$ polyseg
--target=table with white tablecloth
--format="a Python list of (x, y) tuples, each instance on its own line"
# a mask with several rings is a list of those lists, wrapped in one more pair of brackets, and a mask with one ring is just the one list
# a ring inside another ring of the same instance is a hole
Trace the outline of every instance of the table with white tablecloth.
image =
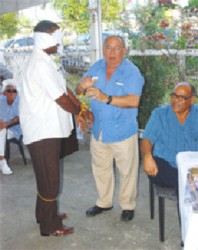
[(192, 203), (186, 203), (185, 201), (187, 176), (189, 168), (196, 167), (198, 167), (198, 152), (188, 151), (186, 152), (181, 152), (177, 154), (176, 159), (177, 164), (178, 168), (179, 188), (179, 204), (181, 220), (181, 228), (182, 240), (184, 243), (184, 249), (187, 250), (198, 250), (198, 213), (194, 212), (192, 208)]

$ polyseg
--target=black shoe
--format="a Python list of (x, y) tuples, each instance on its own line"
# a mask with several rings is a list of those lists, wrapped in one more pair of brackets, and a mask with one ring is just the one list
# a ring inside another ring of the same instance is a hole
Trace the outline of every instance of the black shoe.
[(103, 212), (103, 211), (107, 211), (112, 209), (114, 207), (103, 208), (96, 206), (90, 208), (86, 211), (86, 215), (90, 217), (93, 216), (94, 216)]
[(124, 221), (131, 221), (133, 219), (134, 215), (134, 210), (123, 210), (121, 216), (121, 220)]

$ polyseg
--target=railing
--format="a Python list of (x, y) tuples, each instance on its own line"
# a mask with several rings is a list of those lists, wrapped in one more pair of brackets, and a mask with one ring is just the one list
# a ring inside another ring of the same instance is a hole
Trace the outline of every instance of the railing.
[(191, 56), (195, 57), (198, 56), (198, 49), (187, 49), (183, 50), (167, 49), (162, 49), (160, 50), (130, 50), (129, 53), (130, 56), (155, 56), (166, 55), (170, 55), (187, 56)]
[[(90, 65), (91, 64), (90, 59), (90, 52), (88, 48), (86, 49), (80, 49), (72, 50), (68, 49), (64, 51), (64, 56), (62, 56), (62, 65), (66, 72), (73, 73), (82, 73), (86, 71)], [(187, 56), (198, 57), (198, 49), (192, 49), (178, 50), (172, 49), (166, 50), (168, 49), (163, 49), (161, 50), (129, 50), (128, 52), (128, 56), (161, 56), (165, 55), (167, 56), (176, 55), (180, 58), (179, 63), (180, 61), (181, 68), (185, 68), (185, 64), (186, 58)], [(11, 70), (12, 70), (15, 75), (19, 77), (22, 66), (27, 61), (30, 54), (30, 52), (18, 52), (20, 53), (13, 52), (15, 53), (8, 52), (10, 53), (5, 53), (4, 56), (6, 63)], [(195, 75), (191, 75), (191, 79), (198, 79), (198, 66), (197, 64)]]

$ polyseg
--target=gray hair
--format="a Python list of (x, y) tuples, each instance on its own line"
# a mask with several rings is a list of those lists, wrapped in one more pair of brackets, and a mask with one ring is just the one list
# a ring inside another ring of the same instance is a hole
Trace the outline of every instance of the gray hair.
[(126, 48), (125, 40), (124, 40), (122, 36), (118, 35), (110, 35), (106, 37), (104, 41), (103, 46), (105, 46), (106, 42), (109, 38), (115, 37), (119, 39), (122, 43), (124, 48)]
[(182, 86), (187, 86), (191, 87), (191, 95), (193, 96), (197, 96), (197, 92), (195, 88), (195, 86), (188, 82), (180, 82), (176, 84), (174, 88), (174, 91), (177, 87)]

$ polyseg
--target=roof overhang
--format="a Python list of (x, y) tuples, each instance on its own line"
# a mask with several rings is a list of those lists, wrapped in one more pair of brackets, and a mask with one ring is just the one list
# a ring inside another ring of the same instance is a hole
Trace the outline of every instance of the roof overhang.
[(3, 14), (15, 11), (17, 11), (28, 8), (30, 7), (39, 5), (48, 3), (50, 1), (48, 0), (0, 0), (0, 15)]

